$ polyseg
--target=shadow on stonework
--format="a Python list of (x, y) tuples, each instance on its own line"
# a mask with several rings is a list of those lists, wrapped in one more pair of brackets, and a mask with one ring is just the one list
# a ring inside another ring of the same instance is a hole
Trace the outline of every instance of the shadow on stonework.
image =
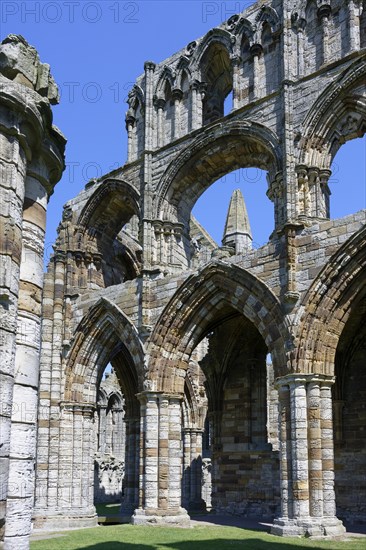
[[(157, 548), (169, 550), (223, 550), (227, 548), (240, 548), (240, 550), (293, 550), (297, 550), (302, 547), (300, 544), (296, 545), (286, 543), (282, 540), (278, 542), (270, 541), (266, 541), (254, 538), (242, 539), (229, 538), (227, 539), (222, 538), (220, 539), (214, 539), (176, 542), (158, 543), (150, 545), (135, 543), (128, 543), (113, 541), (108, 541), (90, 546), (80, 547), (80, 550), (156, 550)], [(311, 550), (324, 550), (324, 547), (318, 546), (311, 546)]]

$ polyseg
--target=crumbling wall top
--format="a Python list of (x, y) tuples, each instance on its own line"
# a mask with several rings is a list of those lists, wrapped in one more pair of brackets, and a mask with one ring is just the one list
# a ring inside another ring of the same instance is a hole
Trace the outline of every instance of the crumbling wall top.
[(10, 34), (0, 43), (0, 73), (10, 80), (24, 85), (34, 90), (42, 96), (47, 98), (51, 104), (55, 104), (59, 103), (59, 93), (58, 88), (50, 72), (50, 66), (45, 63), (41, 63), (38, 53), (35, 48), (28, 44), (24, 37), (18, 35)]

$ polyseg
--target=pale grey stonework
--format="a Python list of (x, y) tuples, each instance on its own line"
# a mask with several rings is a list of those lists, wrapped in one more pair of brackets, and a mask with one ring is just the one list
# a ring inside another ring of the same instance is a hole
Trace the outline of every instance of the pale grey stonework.
[[(84, 190), (65, 205), (47, 274), (43, 279), (42, 261), (47, 201), (63, 170), (64, 137), (52, 124), (50, 105), (59, 99), (48, 65), (41, 64), (37, 54), (21, 37), (10, 36), (0, 45), (1, 303), (1, 500), (5, 549), (28, 549), (32, 517), (35, 529), (56, 529), (97, 525), (95, 499), (98, 489), (121, 492), (121, 515), (133, 524), (189, 524), (189, 511), (211, 509), (217, 512), (270, 518), (274, 534), (331, 537), (345, 532), (341, 520), (366, 521), (366, 482), (365, 397), (366, 211), (331, 221), (330, 165), (342, 143), (364, 135), (366, 124), (366, 11), (364, 0), (341, 2), (273, 0), (257, 2), (159, 64), (148, 62), (127, 99), (128, 160), (124, 166), (86, 185)], [(268, 172), (268, 198), (273, 202), (274, 228), (267, 244), (254, 250), (244, 200), (238, 191), (233, 194), (221, 247), (217, 245), (190, 213), (197, 199), (214, 181), (230, 171), (252, 165)], [(120, 387), (109, 407), (101, 375), (111, 362)], [(224, 117), (224, 99), (233, 91), (233, 110)]]

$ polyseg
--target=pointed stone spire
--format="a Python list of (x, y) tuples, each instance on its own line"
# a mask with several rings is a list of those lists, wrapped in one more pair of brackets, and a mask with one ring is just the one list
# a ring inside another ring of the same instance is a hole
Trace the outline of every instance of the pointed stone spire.
[(225, 246), (230, 246), (235, 248), (235, 253), (240, 254), (247, 250), (251, 250), (252, 240), (252, 236), (246, 207), (244, 199), (240, 189), (236, 189), (233, 193), (231, 198), (227, 216), (222, 244)]

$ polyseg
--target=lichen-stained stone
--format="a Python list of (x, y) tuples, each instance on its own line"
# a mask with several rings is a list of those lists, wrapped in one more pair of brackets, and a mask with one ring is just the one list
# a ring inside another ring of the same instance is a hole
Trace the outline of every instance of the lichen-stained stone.
[(28, 548), (34, 497), (34, 465), (36, 450), (37, 403), (38, 399), (41, 310), (43, 279), (43, 257), (45, 214), (48, 199), (63, 170), (65, 139), (53, 125), (50, 104), (58, 101), (57, 88), (50, 74), (49, 65), (41, 65), (37, 52), (21, 36), (9, 35), (0, 45), (0, 182), (1, 203), (0, 218), (0, 313), (1, 323), (0, 334), (1, 350), (0, 365), (2, 382), (0, 388), (1, 408), (0, 412), (2, 460), (2, 480), (0, 530), (6, 548)]
[[(2, 193), (0, 244), (0, 340), (4, 353), (0, 368), (2, 400), (2, 510), (7, 502), (8, 480), (24, 480), (25, 492), (14, 486), (6, 513), (5, 548), (27, 548), (32, 514), (35, 528), (55, 529), (96, 525), (95, 501), (116, 493), (121, 502), (121, 517), (135, 524), (190, 525), (187, 511), (213, 509), (221, 513), (270, 518), (274, 534), (331, 537), (345, 532), (340, 519), (365, 521), (366, 486), (360, 474), (366, 467), (364, 402), (366, 231), (365, 210), (331, 221), (330, 166), (342, 143), (365, 134), (366, 13), (359, 2), (342, 3), (272, 1), (255, 3), (160, 63), (148, 61), (129, 94), (126, 118), (128, 157), (127, 164), (94, 181), (65, 205), (47, 274), (43, 280), (42, 261), (47, 200), (63, 168), (63, 136), (39, 113), (59, 98), (48, 68), (22, 37), (10, 36), (0, 45), (0, 184)], [(195, 202), (210, 185), (228, 172), (253, 165), (267, 172), (269, 198), (273, 204), (273, 231), (267, 243), (253, 250), (244, 198), (234, 193), (220, 247), (191, 214)], [(115, 400), (110, 401), (102, 375), (108, 364), (113, 366)], [(233, 110), (224, 117), (224, 100), (232, 92)], [(36, 485), (31, 469), (36, 454)]]

